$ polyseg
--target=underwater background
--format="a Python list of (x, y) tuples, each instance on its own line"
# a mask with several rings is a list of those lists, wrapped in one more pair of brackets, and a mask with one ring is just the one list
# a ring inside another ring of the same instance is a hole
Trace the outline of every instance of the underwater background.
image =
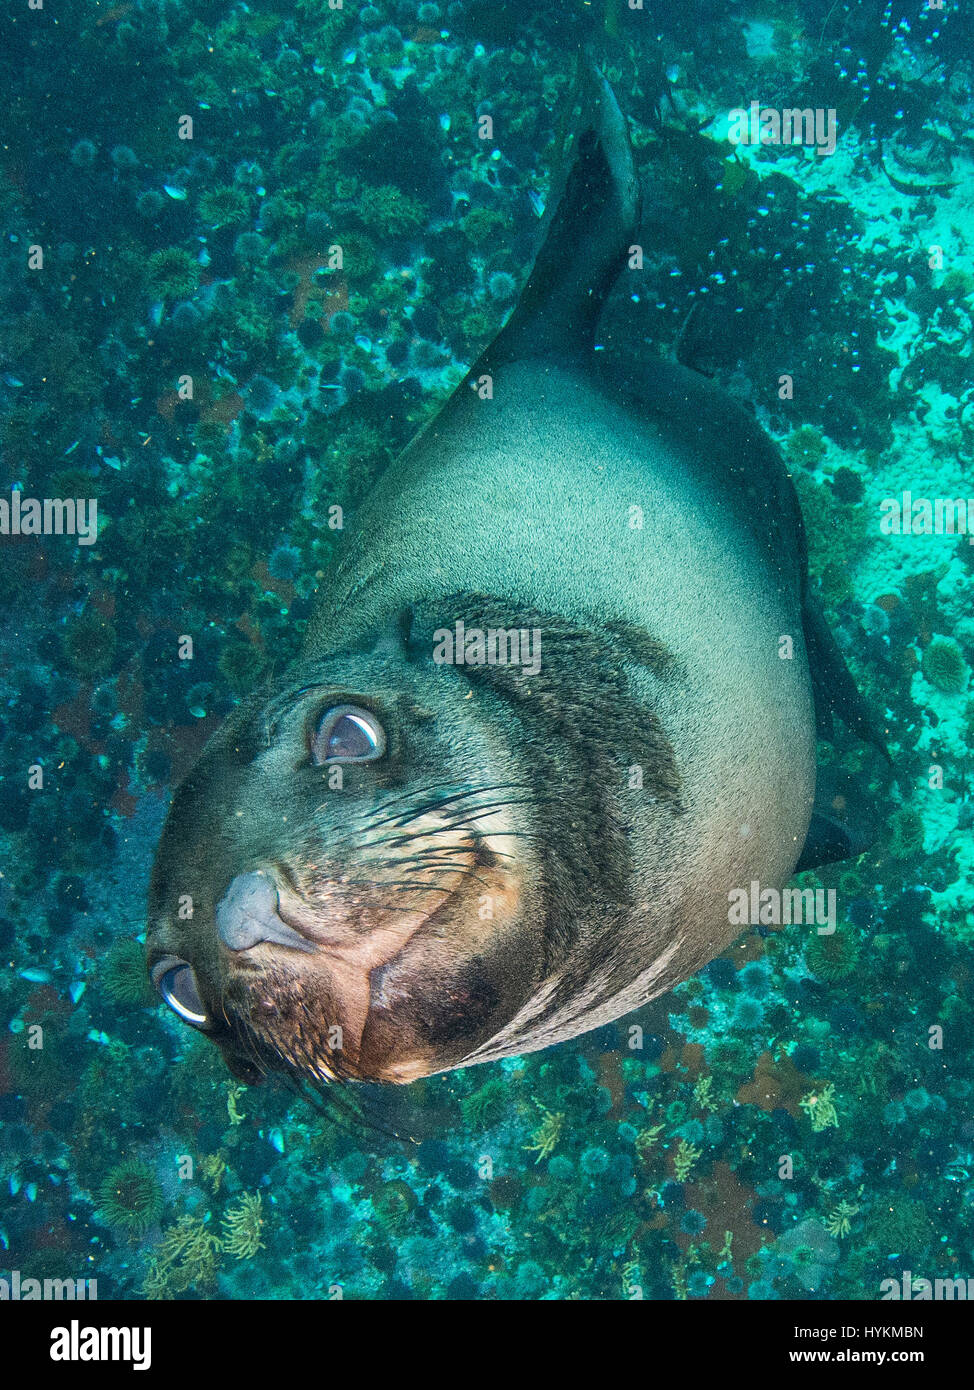
[[(974, 1276), (974, 833), (973, 548), (966, 535), (883, 535), (884, 498), (974, 496), (974, 61), (971, 9), (909, 0), (683, 3), (557, 0), (538, 7), (472, 0), (327, 4), (324, 0), (12, 0), (0, 25), (0, 496), (97, 498), (98, 539), (0, 535), (0, 1275), (97, 1279), (99, 1298), (876, 1299), (885, 1278)], [(354, 512), (383, 468), (448, 396), (509, 313), (529, 270), (571, 108), (576, 55), (590, 43), (629, 118), (644, 195), (643, 269), (618, 283), (602, 323), (644, 369), (675, 350), (752, 409), (789, 461), (808, 526), (813, 583), (865, 698), (887, 726), (893, 776), (853, 741), (820, 744), (821, 773), (837, 800), (882, 807), (869, 853), (802, 877), (801, 884), (838, 890), (839, 930), (755, 926), (704, 971), (637, 1014), (556, 1049), (419, 1082), (406, 1090), (314, 1105), (273, 1084), (247, 1089), (228, 1078), (218, 1052), (152, 997), (142, 947), (148, 870), (172, 788), (235, 702), (294, 657), (337, 537), (329, 508)], [(726, 113), (752, 102), (836, 110), (836, 152), (728, 143)], [(194, 634), (193, 660), (177, 658), (182, 633)]]

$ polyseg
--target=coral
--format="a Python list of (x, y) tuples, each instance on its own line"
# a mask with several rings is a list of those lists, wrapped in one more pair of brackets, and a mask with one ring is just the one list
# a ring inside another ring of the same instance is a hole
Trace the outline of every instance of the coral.
[(674, 1174), (678, 1182), (684, 1182), (688, 1180), (694, 1166), (701, 1155), (702, 1151), (685, 1139), (681, 1137), (673, 1158)]
[(952, 638), (935, 634), (924, 650), (921, 663), (924, 676), (937, 690), (950, 695), (961, 694), (966, 689), (970, 672), (959, 644)]
[(785, 443), (785, 456), (790, 463), (813, 469), (821, 462), (827, 451), (827, 446), (821, 431), (810, 425), (802, 425), (790, 434)]
[(199, 1168), (205, 1180), (209, 1182), (213, 1193), (217, 1193), (228, 1170), (227, 1161), (228, 1154), (226, 1150), (222, 1149), (214, 1153), (203, 1155), (199, 1161)]
[(523, 1146), (524, 1151), (536, 1153), (535, 1164), (539, 1163), (552, 1154), (561, 1136), (565, 1118), (562, 1112), (552, 1112), (535, 1098), (535, 1104), (543, 1116), (542, 1124), (531, 1134), (529, 1143)]
[(215, 1284), (218, 1257), (224, 1247), (222, 1241), (213, 1234), (202, 1219), (189, 1215), (182, 1215), (174, 1226), (166, 1230), (155, 1247), (143, 1285), (142, 1293), (146, 1299), (158, 1301), (172, 1298), (193, 1288), (203, 1293)]
[(813, 1132), (820, 1132), (830, 1127), (838, 1127), (839, 1122), (834, 1097), (834, 1083), (828, 1082), (819, 1089), (804, 1096), (799, 1103), (801, 1108), (809, 1115)]
[(124, 940), (115, 943), (106, 957), (100, 973), (103, 987), (111, 999), (117, 1003), (128, 1005), (149, 1005), (155, 1000), (146, 970), (145, 950), (137, 941)]
[(261, 1195), (244, 1193), (236, 1204), (228, 1208), (223, 1218), (223, 1249), (238, 1260), (253, 1258), (264, 1245), (260, 1238), (264, 1223)]
[(868, 1216), (867, 1235), (885, 1257), (905, 1256), (908, 1262), (918, 1262), (935, 1237), (936, 1231), (923, 1203), (918, 1200), (896, 1195)]
[(156, 1176), (148, 1166), (139, 1160), (128, 1160), (113, 1168), (98, 1188), (97, 1199), (100, 1214), (107, 1223), (118, 1228), (134, 1239), (142, 1237), (162, 1214), (164, 1204), (162, 1190)]
[(837, 1238), (841, 1238), (849, 1234), (851, 1230), (851, 1220), (860, 1210), (859, 1206), (843, 1198), (832, 1210), (825, 1221), (826, 1228), (831, 1235)]
[(407, 235), (417, 232), (427, 219), (427, 211), (420, 202), (390, 185), (366, 187), (361, 190), (356, 205), (357, 214), (362, 221), (380, 241), (391, 237)]
[(466, 238), (477, 248), (482, 248), (492, 239), (500, 240), (503, 235), (505, 227), (505, 218), (499, 213), (491, 209), (476, 206), (465, 217), (461, 225)]

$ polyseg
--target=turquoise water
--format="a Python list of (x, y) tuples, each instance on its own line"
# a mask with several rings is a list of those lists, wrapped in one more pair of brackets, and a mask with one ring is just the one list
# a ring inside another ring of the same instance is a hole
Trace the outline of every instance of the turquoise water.
[[(974, 726), (974, 546), (938, 522), (935, 501), (974, 495), (972, 26), (970, 11), (910, 4), (596, 4), (502, 5), (140, 0), (117, 4), (15, 0), (1, 22), (0, 85), (9, 98), (0, 153), (0, 500), (43, 498), (78, 498), (75, 535), (0, 535), (0, 1020), (0, 1277), (97, 1279), (99, 1298), (877, 1299), (887, 1278), (974, 1276), (971, 966), (974, 899), (970, 748)], [(144, 976), (147, 877), (171, 792), (233, 705), (294, 657), (337, 538), (333, 507), (353, 516), (386, 464), (433, 415), (504, 322), (530, 269), (570, 113), (578, 45), (591, 44), (629, 121), (644, 197), (641, 278), (617, 285), (602, 324), (644, 370), (675, 351), (752, 411), (790, 464), (807, 523), (812, 583), (861, 690), (887, 730), (892, 769), (844, 734), (819, 744), (822, 785), (869, 822), (870, 849), (801, 880), (837, 894), (838, 931), (756, 925), (700, 973), (635, 1015), (554, 1049), (421, 1081), (406, 1090), (302, 1100), (277, 1083), (247, 1088), (229, 1077), (218, 1051), (157, 1002)], [(752, 104), (820, 113), (803, 145), (741, 143)], [(182, 635), (193, 634), (192, 662), (173, 657)]]

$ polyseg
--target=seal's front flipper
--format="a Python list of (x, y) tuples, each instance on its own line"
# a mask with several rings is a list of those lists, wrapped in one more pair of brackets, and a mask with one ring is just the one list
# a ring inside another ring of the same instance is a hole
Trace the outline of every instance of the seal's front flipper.
[(860, 693), (817, 603), (807, 593), (803, 605), (803, 627), (813, 688), (817, 731), (820, 737), (831, 738), (834, 718), (838, 717), (850, 731), (879, 749), (888, 761), (892, 761), (884, 737), (876, 725), (868, 706)]
[(626, 260), (640, 217), (640, 192), (625, 118), (607, 81), (586, 58), (581, 72), (588, 91), (582, 99), (592, 112), (578, 139), (576, 156), (518, 304), (505, 327), (483, 355), (473, 374), (506, 361), (542, 356), (576, 359), (588, 356), (594, 345), (596, 326), (605, 298)]

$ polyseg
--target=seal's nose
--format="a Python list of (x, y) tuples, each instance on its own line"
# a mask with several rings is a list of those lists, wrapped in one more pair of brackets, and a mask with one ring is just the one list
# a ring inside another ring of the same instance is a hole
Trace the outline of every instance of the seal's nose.
[(305, 951), (314, 951), (314, 946), (282, 920), (278, 912), (278, 892), (271, 878), (259, 870), (234, 877), (216, 908), (215, 921), (221, 939), (232, 951), (244, 951), (262, 942), (272, 942)]

